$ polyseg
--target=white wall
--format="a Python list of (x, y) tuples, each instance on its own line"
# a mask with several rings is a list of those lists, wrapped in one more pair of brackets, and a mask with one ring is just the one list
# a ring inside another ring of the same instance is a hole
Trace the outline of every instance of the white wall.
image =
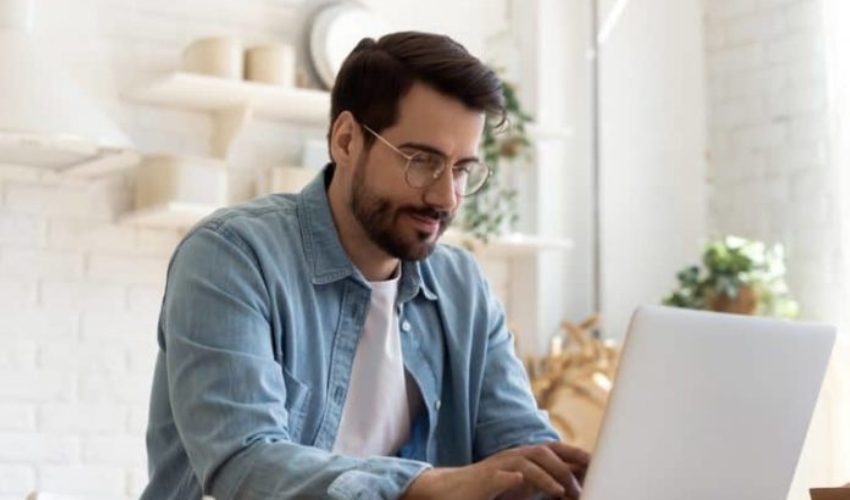
[(533, 165), (526, 165), (517, 176), (521, 217), (517, 228), (520, 232), (573, 241), (572, 249), (548, 251), (517, 261), (508, 269), (511, 287), (508, 294), (508, 308), (515, 312), (512, 324), (519, 337), (519, 346), (525, 354), (541, 354), (548, 349), (551, 336), (557, 333), (563, 320), (579, 321), (592, 312), (589, 257), (590, 249), (586, 145), (587, 99), (587, 65), (585, 55), (587, 22), (585, 2), (553, 0), (514, 0), (509, 3), (508, 16), (513, 20), (510, 35), (516, 46), (514, 66), (508, 68), (509, 77), (517, 84), (522, 103), (535, 119), (535, 129), (542, 132), (536, 136)]
[(622, 336), (633, 308), (640, 303), (657, 303), (674, 283), (675, 271), (694, 258), (705, 229), (706, 208), (705, 165), (704, 59), (701, 3), (697, 0), (642, 0), (629, 2), (612, 34), (600, 51), (600, 106), (602, 254), (602, 305), (605, 335), (617, 338)]
[[(19, 500), (35, 488), (94, 498), (137, 498), (146, 482), (144, 432), (156, 339), (155, 328), (167, 261), (180, 235), (176, 230), (142, 230), (116, 224), (117, 217), (132, 207), (133, 174), (118, 174), (96, 182), (73, 182), (27, 168), (0, 165), (0, 500)], [(193, 39), (207, 35), (230, 34), (250, 43), (297, 39), (295, 21), (309, 3), (295, 0), (41, 0), (37, 27), (46, 48), (55, 52), (85, 89), (115, 117), (142, 151), (209, 155), (212, 124), (209, 115), (133, 104), (121, 98), (122, 93), (148, 78), (177, 68), (181, 48)], [(502, 20), (504, 9), (493, 9), (487, 0), (466, 1), (393, 2), (367, 1), (399, 27), (446, 31), (474, 50), (481, 50), (492, 17)], [(304, 130), (273, 123), (252, 123), (237, 147), (231, 165), (234, 200), (251, 196), (257, 169), (287, 163), (297, 163), (303, 138), (324, 136), (324, 129)]]
[[(547, 213), (549, 221), (559, 220), (559, 225), (566, 236), (574, 240), (575, 245), (563, 261), (563, 275), (553, 275), (548, 295), (558, 297), (564, 302), (563, 318), (578, 322), (594, 312), (592, 192), (591, 160), (592, 156), (591, 101), (591, 68), (588, 51), (591, 36), (590, 5), (583, 1), (563, 2), (563, 19), (551, 18), (560, 24), (566, 57), (566, 67), (562, 68), (563, 76), (560, 82), (548, 82), (548, 92), (559, 94), (564, 99), (566, 123), (573, 132), (562, 161), (552, 166), (547, 174), (563, 181), (547, 184), (549, 196), (559, 199), (559, 211), (551, 212), (545, 207), (540, 208)], [(549, 179), (545, 178), (540, 182), (547, 183)]]
[(122, 498), (137, 495), (145, 479), (143, 437), (153, 354), (155, 350), (155, 324), (167, 257), (176, 242), (176, 233), (127, 229), (111, 224), (111, 219), (129, 200), (121, 178), (92, 185), (72, 184), (35, 176), (28, 170), (3, 166), (0, 170), (0, 360), (0, 498), (21, 499), (26, 491), (38, 486), (56, 491)]
[(363, 0), (364, 3), (372, 8), (390, 22), (394, 29), (403, 30), (410, 29), (443, 33), (463, 43), (471, 53), (481, 56), (487, 53), (486, 40), (497, 30), (505, 26), (507, 4), (506, 0), (488, 1), (478, 0), (453, 2), (442, 0), (435, 2), (384, 0)]

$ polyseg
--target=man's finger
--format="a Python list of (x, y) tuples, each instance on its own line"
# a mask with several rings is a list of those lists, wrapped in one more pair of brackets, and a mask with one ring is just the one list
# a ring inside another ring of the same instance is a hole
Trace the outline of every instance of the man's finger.
[(562, 460), (571, 464), (579, 465), (586, 468), (590, 464), (591, 455), (582, 449), (559, 442), (551, 442), (544, 445), (557, 454)]
[(566, 494), (567, 490), (562, 484), (547, 471), (530, 459), (526, 457), (520, 457), (517, 463), (510, 468), (521, 471), (525, 483), (530, 485), (538, 491), (542, 492), (551, 497), (560, 498)]
[(581, 494), (582, 490), (581, 486), (579, 482), (574, 475), (570, 475), (570, 486), (566, 488), (566, 493), (565, 497), (572, 500), (578, 500)]
[(569, 466), (572, 473), (579, 482), (580, 484), (584, 484), (584, 479), (586, 475), (588, 467), (587, 466), (570, 464), (572, 465)]
[(569, 497), (577, 496), (578, 492), (575, 487), (577, 482), (573, 472), (572, 467), (582, 467), (570, 464), (564, 461), (551, 449), (545, 446), (538, 446), (528, 449), (526, 456), (561, 484)]

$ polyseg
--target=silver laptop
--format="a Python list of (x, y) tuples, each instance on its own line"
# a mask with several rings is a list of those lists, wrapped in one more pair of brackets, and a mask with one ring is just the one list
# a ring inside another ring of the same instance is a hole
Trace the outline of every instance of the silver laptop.
[(582, 500), (783, 500), (787, 496), (835, 338), (832, 326), (651, 306), (639, 307), (632, 319), (621, 358), (621, 362), (589, 471), (586, 476)]

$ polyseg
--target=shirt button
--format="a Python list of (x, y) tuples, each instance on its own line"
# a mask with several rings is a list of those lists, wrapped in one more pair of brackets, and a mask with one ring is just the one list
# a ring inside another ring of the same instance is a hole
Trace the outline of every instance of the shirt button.
[(403, 320), (401, 327), (404, 332), (408, 332), (411, 330), (411, 326), (410, 322), (405, 320), (404, 322)]
[(435, 410), (439, 411), (441, 407), (441, 400), (437, 399), (439, 400), (436, 400), (434, 405), (435, 409)]

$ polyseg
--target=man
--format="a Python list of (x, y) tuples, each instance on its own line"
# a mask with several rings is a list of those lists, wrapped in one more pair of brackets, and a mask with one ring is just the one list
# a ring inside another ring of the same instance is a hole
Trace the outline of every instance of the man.
[(504, 316), (468, 252), (436, 244), (463, 200), (481, 189), (490, 172), (476, 156), (486, 115), (502, 113), (501, 83), (490, 70), (448, 37), (409, 32), (362, 40), (345, 62), (333, 87), (329, 147), (333, 162), (298, 195), (274, 195), (218, 212), (194, 228), (178, 246), (170, 265), (158, 332), (160, 350), (155, 373), (147, 438), (151, 479), (142, 499), (191, 499), (206, 494), (223, 499), (332, 498), (478, 499), (546, 496), (575, 498), (589, 456), (561, 443), (532, 398), (523, 368), (514, 355)]

